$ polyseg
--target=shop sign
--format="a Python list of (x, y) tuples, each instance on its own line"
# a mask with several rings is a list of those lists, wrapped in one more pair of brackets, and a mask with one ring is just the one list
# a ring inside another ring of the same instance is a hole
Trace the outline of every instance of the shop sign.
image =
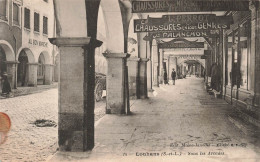
[(158, 48), (204, 48), (204, 42), (192, 42), (185, 40), (186, 41), (171, 40), (173, 41), (163, 43), (159, 43), (158, 46)]
[[(183, 20), (174, 21), (178, 19), (172, 19), (171, 17), (157, 18), (141, 19), (135, 19), (134, 22), (134, 31), (135, 33), (140, 32), (152, 32), (169, 31), (173, 32), (174, 31), (178, 31), (197, 30), (195, 31), (204, 30), (214, 30), (225, 29), (229, 29), (233, 19), (229, 17), (222, 17), (221, 15), (221, 18), (216, 17), (218, 18), (212, 20), (200, 21), (188, 21), (184, 22)], [(171, 20), (168, 19), (167, 18), (171, 19)]]
[(40, 41), (33, 39), (29, 39), (29, 42), (27, 43), (34, 45), (35, 46), (39, 46), (46, 47), (49, 45), (47, 44), (49, 43)]
[(199, 30), (197, 31), (194, 30), (190, 31), (184, 31), (168, 32), (150, 32), (148, 33), (148, 37), (150, 37), (150, 39), (163, 38), (171, 38), (188, 37), (213, 37), (217, 35), (218, 33), (219, 35), (219, 30)]
[(193, 12), (214, 11), (249, 11), (249, 1), (247, 0), (235, 0), (237, 1), (231, 0), (225, 0), (227, 1), (221, 0), (208, 1), (202, 0), (160, 0), (156, 1), (132, 1), (132, 13), (139, 13), (160, 12)]
[(172, 51), (204, 51), (204, 48), (174, 48), (172, 49), (170, 50)]

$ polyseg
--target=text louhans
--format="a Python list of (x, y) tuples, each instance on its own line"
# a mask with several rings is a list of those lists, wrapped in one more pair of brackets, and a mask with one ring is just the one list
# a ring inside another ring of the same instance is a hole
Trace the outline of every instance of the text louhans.
[(139, 24), (135, 24), (134, 32), (148, 32), (165, 31), (175, 31), (192, 30), (211, 30), (224, 29), (228, 29), (229, 27), (228, 25), (224, 24), (220, 24), (212, 22), (208, 23), (199, 23), (190, 25), (188, 24), (177, 24), (173, 23), (157, 25)]

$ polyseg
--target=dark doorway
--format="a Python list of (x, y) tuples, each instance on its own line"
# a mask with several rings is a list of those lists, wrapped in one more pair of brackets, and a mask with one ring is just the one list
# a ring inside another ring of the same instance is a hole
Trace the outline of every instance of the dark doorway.
[(28, 76), (27, 77), (28, 69), (28, 59), (27, 55), (23, 49), (20, 53), (18, 60), (19, 62), (17, 72), (17, 86), (27, 86)]
[(6, 57), (5, 51), (4, 50), (1, 46), (0, 44), (0, 75), (4, 74), (3, 73), (3, 72), (7, 72)]

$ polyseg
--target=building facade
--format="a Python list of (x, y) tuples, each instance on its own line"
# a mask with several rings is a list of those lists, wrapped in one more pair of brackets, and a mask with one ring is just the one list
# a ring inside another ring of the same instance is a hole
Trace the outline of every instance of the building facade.
[(1, 68), (0, 72), (2, 73), (6, 71), (13, 88), (21, 86), (36, 86), (39, 84), (51, 84), (53, 80), (53, 66), (55, 63), (55, 57), (58, 53), (55, 46), (49, 43), (48, 38), (55, 36), (54, 9), (52, 0), (1, 0), (0, 11), (1, 15), (0, 20), (0, 27), (1, 33), (0, 38)]
[(0, 72), (1, 76), (4, 72), (7, 72), (9, 81), (10, 81), (12, 87), (16, 87), (16, 69), (18, 61), (17, 61), (16, 57), (18, 49), (22, 46), (22, 15), (21, 17), (22, 1), (20, 0), (1, 0), (0, 3), (0, 57)]

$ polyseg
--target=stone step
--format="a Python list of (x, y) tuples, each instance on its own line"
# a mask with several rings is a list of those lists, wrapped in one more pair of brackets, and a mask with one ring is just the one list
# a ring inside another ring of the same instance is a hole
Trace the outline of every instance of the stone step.
[(256, 126), (252, 124), (240, 117), (240, 115), (236, 112), (233, 113), (228, 116), (228, 118), (230, 121), (232, 123), (238, 128), (245, 134), (253, 137), (259, 137), (259, 127)]
[(236, 109), (236, 110), (240, 118), (241, 118), (245, 121), (247, 121), (252, 124), (258, 127), (259, 129), (260, 127), (260, 122), (259, 117), (257, 112), (253, 112), (249, 110), (239, 107), (237, 108)]

